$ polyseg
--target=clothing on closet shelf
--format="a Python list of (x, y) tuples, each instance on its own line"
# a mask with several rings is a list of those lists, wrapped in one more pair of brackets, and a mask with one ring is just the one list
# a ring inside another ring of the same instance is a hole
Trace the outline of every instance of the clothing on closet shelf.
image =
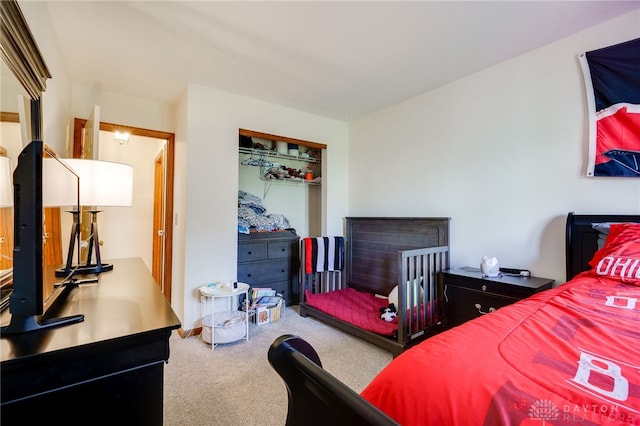
[(251, 230), (263, 232), (272, 231), (290, 228), (289, 220), (283, 214), (273, 213), (268, 214), (265, 206), (264, 206), (261, 198), (239, 189), (238, 194), (238, 232), (249, 234)]

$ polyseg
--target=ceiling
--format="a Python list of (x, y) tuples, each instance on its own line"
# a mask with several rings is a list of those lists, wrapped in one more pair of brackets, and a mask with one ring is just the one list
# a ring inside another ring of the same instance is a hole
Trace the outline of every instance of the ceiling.
[(254, 1), (49, 1), (48, 5), (62, 54), (72, 83), (152, 101), (170, 103), (175, 101), (188, 82), (235, 93), (331, 118), (348, 121), (378, 110), (639, 8), (640, 1), (406, 1)]

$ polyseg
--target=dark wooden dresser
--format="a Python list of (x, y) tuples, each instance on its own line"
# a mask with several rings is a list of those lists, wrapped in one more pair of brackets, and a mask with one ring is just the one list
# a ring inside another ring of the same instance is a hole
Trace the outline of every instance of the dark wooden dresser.
[(283, 295), (286, 305), (297, 305), (299, 301), (298, 277), (299, 271), (299, 238), (294, 229), (274, 232), (260, 232), (248, 234), (238, 234), (238, 253), (237, 280), (248, 284), (252, 287), (266, 287), (274, 289), (279, 293)]
[[(141, 258), (113, 260), (114, 270), (100, 274), (98, 283), (84, 284), (72, 288), (50, 315), (61, 316), (84, 314), (85, 321), (42, 331), (4, 337), (0, 338), (1, 374), (0, 416), (2, 425), (31, 424), (41, 423), (74, 425), (87, 424), (139, 425), (163, 425), (163, 398), (164, 364), (169, 360), (169, 338), (172, 331), (180, 327), (180, 322)], [(7, 309), (0, 318), (2, 325), (6, 325), (11, 317)]]
[(467, 321), (492, 312), (500, 308), (530, 296), (538, 292), (551, 288), (554, 280), (540, 277), (520, 277), (503, 274), (494, 278), (484, 277), (479, 268), (467, 267), (452, 269), (443, 272), (443, 280), (447, 303), (447, 327), (454, 327)]

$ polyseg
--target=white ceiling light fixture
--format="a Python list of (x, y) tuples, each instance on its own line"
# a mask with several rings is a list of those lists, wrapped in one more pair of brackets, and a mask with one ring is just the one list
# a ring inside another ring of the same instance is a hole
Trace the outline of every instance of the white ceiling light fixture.
[(119, 144), (121, 145), (125, 145), (129, 143), (129, 141), (130, 133), (128, 132), (115, 131), (114, 142)]

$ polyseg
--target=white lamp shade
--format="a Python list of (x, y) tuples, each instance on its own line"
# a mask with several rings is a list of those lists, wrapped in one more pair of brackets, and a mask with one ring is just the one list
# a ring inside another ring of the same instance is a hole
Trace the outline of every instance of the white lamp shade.
[(64, 160), (53, 158), (43, 158), (42, 181), (42, 199), (44, 207), (69, 206), (78, 206), (78, 201), (79, 177)]
[[(80, 206), (108, 207), (113, 206), (131, 206), (133, 195), (133, 167), (127, 164), (97, 160), (79, 159), (62, 159), (79, 176), (80, 196), (79, 202)], [(43, 199), (46, 197), (49, 184), (43, 170)], [(69, 175), (74, 176), (69, 172), (66, 177), (62, 178), (60, 186), (64, 185), (70, 188), (74, 187), (69, 181)], [(76, 200), (69, 204), (56, 204), (59, 205), (76, 205)], [(49, 162), (53, 159), (44, 159)]]
[(133, 197), (133, 167), (127, 164), (112, 162), (95, 160), (75, 159), (68, 159), (67, 161), (80, 176), (80, 206), (131, 206)]
[(0, 159), (0, 207), (8, 207), (13, 205), (13, 196), (12, 173), (12, 167), (10, 158), (2, 156)]

